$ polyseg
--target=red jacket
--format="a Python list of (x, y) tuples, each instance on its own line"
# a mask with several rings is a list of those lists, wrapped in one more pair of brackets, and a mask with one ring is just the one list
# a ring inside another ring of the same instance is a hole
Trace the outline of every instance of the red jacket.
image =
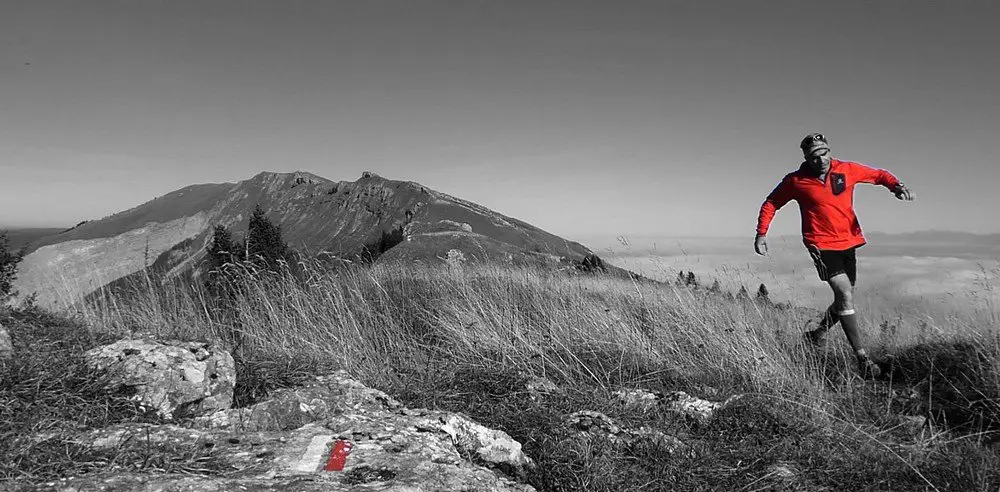
[(888, 171), (872, 168), (859, 163), (833, 159), (825, 182), (821, 181), (803, 164), (798, 171), (787, 174), (778, 185), (768, 196), (760, 208), (757, 226), (757, 235), (765, 235), (775, 212), (791, 200), (798, 200), (801, 216), (803, 243), (825, 250), (845, 250), (865, 244), (861, 228), (853, 208), (853, 192), (855, 183), (875, 183), (893, 190), (900, 181)]

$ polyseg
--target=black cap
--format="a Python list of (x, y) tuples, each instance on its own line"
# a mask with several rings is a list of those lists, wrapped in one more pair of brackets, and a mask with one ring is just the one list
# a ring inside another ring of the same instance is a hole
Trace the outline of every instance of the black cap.
[(800, 147), (805, 155), (808, 156), (821, 149), (830, 150), (828, 142), (825, 136), (821, 133), (812, 133), (805, 136), (800, 143)]

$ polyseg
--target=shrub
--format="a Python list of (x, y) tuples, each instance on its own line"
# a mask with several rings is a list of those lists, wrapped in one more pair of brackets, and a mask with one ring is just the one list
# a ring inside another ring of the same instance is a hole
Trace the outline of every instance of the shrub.
[(603, 260), (597, 255), (592, 253), (588, 253), (579, 264), (578, 268), (587, 272), (606, 272), (607, 269)]

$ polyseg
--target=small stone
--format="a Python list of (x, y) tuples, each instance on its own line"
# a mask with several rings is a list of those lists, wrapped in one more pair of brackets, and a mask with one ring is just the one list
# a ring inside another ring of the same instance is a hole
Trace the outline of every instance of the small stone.
[(14, 350), (11, 336), (8, 329), (1, 324), (0, 325), (0, 361), (9, 359), (13, 356)]
[(769, 467), (769, 474), (784, 480), (789, 480), (793, 478), (798, 474), (793, 465), (786, 463), (778, 463)]
[(625, 405), (626, 408), (647, 412), (656, 408), (661, 397), (657, 394), (641, 388), (639, 389), (621, 389), (614, 392), (614, 396)]
[(614, 420), (600, 412), (584, 410), (572, 413), (564, 422), (570, 427), (583, 431), (589, 431), (593, 430), (610, 434), (618, 434), (620, 430)]
[(909, 435), (915, 438), (922, 435), (923, 431), (927, 426), (927, 419), (925, 416), (921, 416), (899, 415), (898, 418), (899, 426)]
[(557, 385), (547, 378), (536, 376), (532, 376), (525, 384), (526, 389), (529, 393), (531, 399), (536, 401), (542, 397), (542, 396), (558, 392), (559, 389)]

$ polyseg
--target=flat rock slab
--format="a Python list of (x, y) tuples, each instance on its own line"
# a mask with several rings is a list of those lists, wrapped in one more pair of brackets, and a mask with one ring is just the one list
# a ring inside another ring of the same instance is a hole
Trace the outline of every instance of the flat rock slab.
[(199, 461), (206, 470), (205, 475), (145, 474), (114, 474), (68, 479), (46, 485), (57, 490), (76, 491), (326, 490), (447, 491), (534, 491), (532, 487), (517, 482), (534, 464), (521, 451), (521, 445), (501, 431), (483, 427), (460, 414), (406, 408), (383, 393), (340, 374), (322, 377), (306, 387), (276, 391), (272, 399), (249, 408), (223, 411), (210, 416), (169, 425), (127, 424), (81, 433), (76, 441), (113, 454), (133, 448), (164, 453), (201, 450)]

